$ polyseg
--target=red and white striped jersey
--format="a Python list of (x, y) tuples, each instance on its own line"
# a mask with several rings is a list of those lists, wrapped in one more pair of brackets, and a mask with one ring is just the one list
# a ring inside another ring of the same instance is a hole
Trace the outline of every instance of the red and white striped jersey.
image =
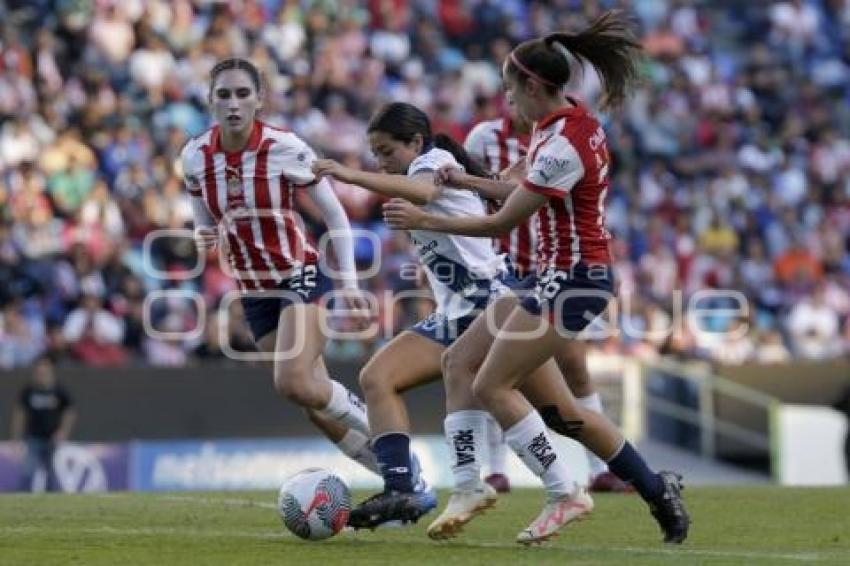
[(191, 196), (203, 201), (203, 207), (195, 206), (195, 210), (208, 213), (207, 218), (196, 218), (196, 223), (219, 227), (225, 236), (227, 259), (242, 290), (273, 289), (297, 267), (318, 262), (318, 254), (305, 238), (294, 210), (295, 190), (312, 185), (316, 180), (310, 168), (316, 157), (312, 149), (293, 133), (255, 121), (248, 143), (242, 151), (229, 152), (222, 149), (220, 129), (216, 125), (188, 142), (180, 154), (186, 186)]
[(538, 263), (543, 268), (554, 267), (569, 270), (579, 262), (587, 264), (610, 264), (609, 244), (610, 236), (605, 226), (605, 201), (609, 186), (608, 174), (610, 161), (605, 133), (598, 121), (580, 104), (571, 100), (576, 106), (558, 110), (538, 122), (532, 135), (527, 160), (527, 173), (524, 188), (548, 196), (548, 202), (538, 212)]
[[(466, 151), (481, 162), (492, 174), (497, 174), (526, 156), (530, 136), (516, 134), (508, 117), (478, 123), (468, 134), (464, 144)], [(535, 271), (535, 248), (537, 244), (537, 237), (535, 215), (515, 228), (509, 233), (493, 239), (497, 253), (506, 253), (518, 275), (522, 277)], [(491, 213), (497, 211), (501, 204), (488, 200)]]

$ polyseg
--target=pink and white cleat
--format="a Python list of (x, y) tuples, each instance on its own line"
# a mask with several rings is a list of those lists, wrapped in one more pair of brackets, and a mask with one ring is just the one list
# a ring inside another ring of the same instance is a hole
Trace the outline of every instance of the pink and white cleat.
[(592, 511), (594, 504), (592, 499), (584, 488), (578, 487), (574, 493), (557, 499), (547, 501), (539, 516), (525, 529), (517, 535), (517, 542), (526, 545), (534, 543), (541, 543), (556, 535), (561, 528), (572, 522), (583, 519)]

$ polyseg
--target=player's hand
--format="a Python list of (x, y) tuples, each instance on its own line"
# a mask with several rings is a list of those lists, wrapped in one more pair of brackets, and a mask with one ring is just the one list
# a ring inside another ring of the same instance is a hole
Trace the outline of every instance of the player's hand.
[(368, 327), (373, 317), (372, 305), (361, 290), (356, 288), (350, 288), (337, 293), (336, 297), (340, 300), (345, 309), (345, 314), (354, 325), (356, 330), (362, 330)]
[(464, 188), (463, 182), (464, 180), (465, 174), (462, 170), (455, 166), (448, 165), (440, 168), (434, 173), (434, 183), (439, 186), (442, 185), (449, 185), (456, 188)]
[(202, 253), (217, 248), (219, 237), (217, 228), (201, 227), (196, 227), (193, 232), (193, 237), (197, 250)]
[(426, 228), (427, 214), (418, 207), (406, 200), (396, 198), (386, 202), (383, 206), (383, 213), (385, 221), (391, 229), (398, 230), (405, 230)]
[(520, 159), (510, 166), (502, 170), (499, 175), (500, 179), (507, 181), (513, 181), (522, 182), (527, 176), (526, 159)]
[(344, 182), (352, 182), (353, 178), (357, 171), (332, 159), (317, 159), (312, 166), (312, 172), (318, 177), (330, 176)]

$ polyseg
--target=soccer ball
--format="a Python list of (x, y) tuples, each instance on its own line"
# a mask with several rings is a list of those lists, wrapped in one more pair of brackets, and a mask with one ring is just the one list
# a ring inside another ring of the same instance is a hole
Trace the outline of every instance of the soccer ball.
[(347, 523), (351, 507), (351, 495), (347, 486), (341, 478), (328, 470), (313, 468), (298, 473), (287, 480), (280, 489), (277, 508), (284, 524), (291, 532), (302, 539), (313, 540), (322, 540), (330, 537), (341, 531)]

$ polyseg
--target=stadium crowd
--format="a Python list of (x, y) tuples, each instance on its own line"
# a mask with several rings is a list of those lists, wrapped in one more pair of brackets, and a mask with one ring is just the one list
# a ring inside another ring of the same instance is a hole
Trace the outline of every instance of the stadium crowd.
[[(192, 212), (176, 159), (185, 140), (207, 128), (207, 75), (215, 61), (233, 54), (250, 58), (265, 72), (264, 120), (291, 128), (323, 154), (360, 167), (373, 166), (364, 141), (367, 117), (385, 100), (403, 100), (429, 110), (435, 129), (461, 139), (476, 122), (498, 116), (506, 108), (500, 88), (500, 63), (516, 42), (554, 30), (577, 28), (606, 8), (619, 6), (635, 14), (646, 50), (645, 82), (622, 111), (604, 117), (614, 161), (608, 212), (621, 298), (617, 335), (594, 341), (594, 349), (644, 356), (700, 357), (730, 363), (833, 358), (850, 354), (850, 0), (717, 1), (643, 0), (363, 0), (37, 0), (0, 2), (0, 344), (0, 368), (24, 366), (45, 350), (62, 359), (97, 365), (136, 363), (179, 366), (204, 358), (222, 358), (220, 324), (236, 350), (252, 348), (236, 301), (217, 309), (234, 285), (213, 255), (200, 276), (190, 273), (199, 260), (190, 239), (173, 233), (146, 240), (154, 230), (186, 228)], [(357, 259), (364, 267), (380, 256), (382, 269), (367, 284), (374, 293), (407, 291), (420, 284), (399, 267), (414, 262), (404, 234), (390, 232), (381, 222), (380, 201), (370, 192), (334, 183), (354, 227), (380, 236), (380, 251), (366, 238), (358, 238)], [(428, 300), (409, 300), (381, 318), (382, 334), (393, 333), (428, 312)], [(190, 331), (200, 322), (195, 303), (185, 296), (149, 294), (170, 288), (201, 293), (209, 310), (199, 336), (176, 338), (145, 332), (146, 322), (162, 332)], [(328, 356), (360, 360), (379, 345), (381, 341), (330, 341)], [(729, 315), (735, 297), (694, 293), (726, 289), (743, 292), (749, 312)], [(680, 317), (681, 304), (708, 309), (699, 332)], [(304, 222), (319, 234), (322, 219), (303, 201)], [(578, 96), (594, 106), (599, 85), (587, 80)]]

